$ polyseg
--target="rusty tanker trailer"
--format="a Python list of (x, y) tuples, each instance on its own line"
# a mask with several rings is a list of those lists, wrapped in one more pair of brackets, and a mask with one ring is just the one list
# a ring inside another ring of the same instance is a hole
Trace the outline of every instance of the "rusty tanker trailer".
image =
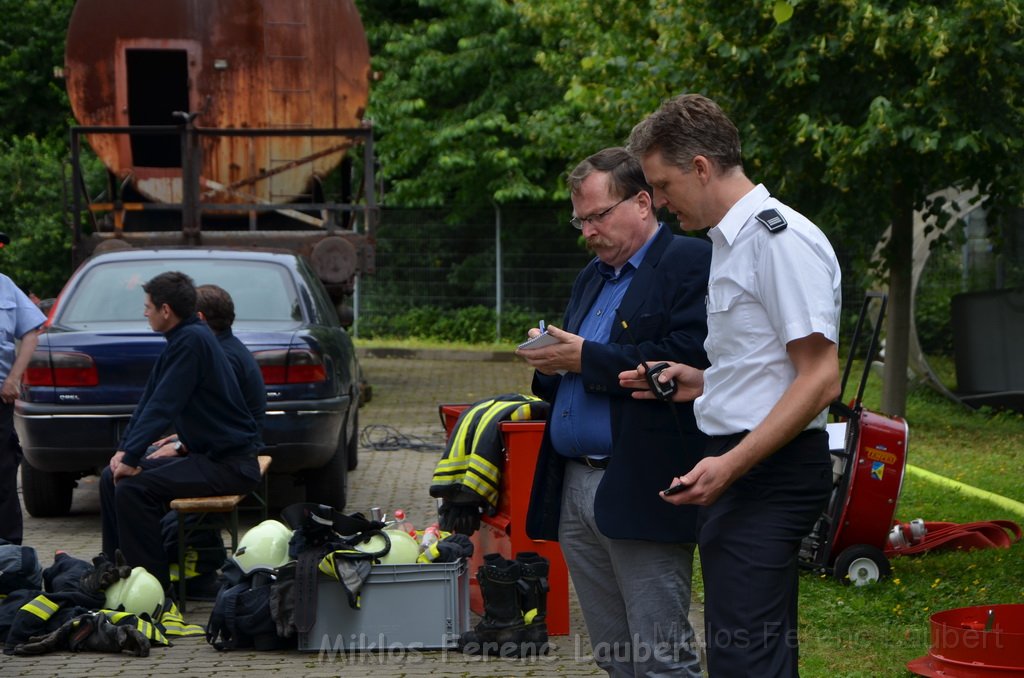
[[(373, 229), (376, 218), (372, 130), (362, 121), (368, 98), (370, 67), (368, 46), (361, 20), (352, 0), (77, 0), (67, 34), (65, 79), (77, 126), (71, 128), (73, 256), (75, 266), (96, 250), (135, 246), (270, 247), (306, 254), (337, 304), (351, 291), (357, 275), (374, 270)], [(83, 138), (107, 168), (106, 186), (86, 186), (81, 168)]]

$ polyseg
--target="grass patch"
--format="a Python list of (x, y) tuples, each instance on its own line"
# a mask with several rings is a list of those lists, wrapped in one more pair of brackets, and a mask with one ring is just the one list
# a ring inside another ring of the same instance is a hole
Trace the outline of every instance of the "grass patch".
[[(941, 610), (977, 605), (1024, 603), (1024, 548), (1019, 543), (1007, 550), (998, 549), (967, 552), (939, 552), (892, 559), (893, 578), (868, 587), (845, 587), (831, 577), (809, 572), (802, 573), (800, 610), (801, 670), (806, 676), (855, 677), (908, 675), (905, 663), (926, 653), (930, 644), (929, 616)], [(908, 396), (907, 419), (910, 432), (909, 463), (961, 482), (1020, 501), (1024, 500), (1024, 472), (1020, 463), (1024, 442), (1024, 417), (1014, 413), (971, 410), (953, 403), (924, 386), (914, 386)], [(902, 522), (921, 517), (928, 521), (968, 522), (997, 519), (1024, 522), (1024, 518), (992, 504), (907, 473), (895, 517)], [(871, 376), (864, 401), (868, 408), (877, 411), (881, 391), (877, 375)]]

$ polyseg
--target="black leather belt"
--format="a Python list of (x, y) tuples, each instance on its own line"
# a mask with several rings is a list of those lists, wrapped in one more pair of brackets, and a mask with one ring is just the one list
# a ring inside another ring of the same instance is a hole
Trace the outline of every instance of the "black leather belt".
[(610, 457), (600, 458), (595, 458), (583, 456), (566, 457), (566, 458), (580, 464), (585, 465), (593, 469), (600, 470), (606, 469), (610, 461)]

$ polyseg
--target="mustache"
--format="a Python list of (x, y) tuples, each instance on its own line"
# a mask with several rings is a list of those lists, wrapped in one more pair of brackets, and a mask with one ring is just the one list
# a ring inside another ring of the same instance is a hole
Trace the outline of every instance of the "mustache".
[(599, 235), (594, 235), (586, 239), (586, 244), (589, 250), (593, 250), (611, 247), (612, 243), (606, 238)]

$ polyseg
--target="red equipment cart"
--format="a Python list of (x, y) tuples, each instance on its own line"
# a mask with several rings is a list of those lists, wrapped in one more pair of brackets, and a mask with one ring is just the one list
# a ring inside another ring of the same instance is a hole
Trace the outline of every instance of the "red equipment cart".
[[(906, 464), (908, 429), (905, 419), (871, 412), (863, 407), (862, 399), (871, 364), (878, 346), (878, 338), (887, 302), (886, 294), (873, 292), (866, 295), (854, 333), (844, 371), (840, 396), (830, 409), (837, 422), (828, 424), (830, 440), (843, 440), (841, 446), (835, 444), (832, 450), (834, 489), (828, 504), (812, 532), (802, 543), (800, 557), (802, 566), (832, 574), (844, 584), (865, 585), (891, 574), (891, 567), (884, 552), (902, 485)], [(850, 405), (843, 404), (842, 400), (864, 326), (872, 306), (879, 308), (866, 351), (864, 369), (856, 396)]]

